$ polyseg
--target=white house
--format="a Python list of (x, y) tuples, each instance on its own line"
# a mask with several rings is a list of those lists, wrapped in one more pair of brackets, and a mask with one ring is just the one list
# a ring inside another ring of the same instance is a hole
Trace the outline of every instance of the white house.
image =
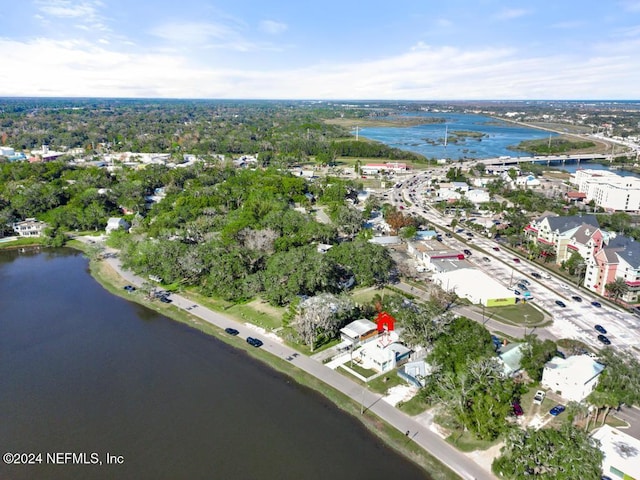
[(17, 222), (12, 225), (13, 230), (18, 236), (25, 237), (38, 237), (42, 235), (46, 227), (46, 223), (39, 221), (34, 218), (28, 218), (23, 221)]
[(478, 189), (472, 189), (474, 190), (469, 190), (465, 193), (465, 197), (469, 200), (475, 204), (485, 203), (490, 201), (490, 196), (488, 192), (484, 190)]
[(110, 234), (113, 230), (123, 229), (127, 232), (130, 226), (123, 218), (119, 217), (112, 217), (108, 219), (107, 225), (105, 230), (106, 234)]
[(340, 330), (340, 334), (342, 341), (342, 343), (349, 347), (358, 345), (378, 336), (376, 323), (366, 319), (360, 319), (352, 322), (347, 325)]
[(597, 384), (600, 375), (604, 369), (604, 365), (598, 363), (588, 355), (575, 355), (564, 359), (559, 357), (555, 357), (545, 365), (543, 372), (542, 385), (557, 392), (561, 396), (568, 401), (580, 402), (592, 392)]

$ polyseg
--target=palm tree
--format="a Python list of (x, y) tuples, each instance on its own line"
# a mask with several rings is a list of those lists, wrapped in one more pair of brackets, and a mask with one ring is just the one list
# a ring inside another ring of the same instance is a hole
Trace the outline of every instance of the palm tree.
[(606, 284), (605, 289), (614, 302), (625, 295), (628, 291), (629, 287), (626, 283), (624, 278), (618, 277), (612, 282)]

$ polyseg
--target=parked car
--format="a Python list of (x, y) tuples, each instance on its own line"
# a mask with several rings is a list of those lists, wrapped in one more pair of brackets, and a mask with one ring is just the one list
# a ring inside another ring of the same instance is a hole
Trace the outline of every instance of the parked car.
[(546, 392), (541, 390), (538, 390), (534, 396), (533, 401), (534, 404), (541, 405), (546, 395)]
[(563, 412), (565, 411), (566, 407), (562, 405), (557, 405), (551, 409), (549, 413), (553, 416), (557, 416)]
[(499, 251), (500, 249), (500, 248), (496, 246), (497, 247), (492, 247), (494, 251)]
[(513, 258), (513, 261), (516, 263), (521, 263), (520, 259), (518, 258)]
[(567, 306), (566, 305), (563, 301), (559, 300), (556, 300), (555, 303), (559, 306), (563, 308)]
[(450, 238), (451, 236), (452, 238), (452, 234), (448, 232), (444, 234), (446, 235), (445, 236)]
[(519, 296), (520, 294), (521, 296), (521, 292), (519, 290), (515, 289), (513, 291), (515, 295)]
[(517, 286), (520, 289), (525, 291), (529, 289), (528, 288), (526, 284), (522, 283), (518, 283)]
[(247, 337), (246, 342), (252, 346), (255, 347), (261, 347), (263, 344), (264, 343), (260, 340), (252, 337)]
[(611, 341), (605, 335), (601, 334), (596, 338), (605, 345), (611, 345)]
[(160, 296), (159, 299), (162, 303), (166, 303), (167, 304), (172, 303), (172, 300), (165, 296)]
[(582, 302), (582, 298), (579, 296), (575, 295), (571, 297), (574, 301), (578, 302)]
[(230, 335), (235, 336), (239, 334), (239, 331), (236, 329), (230, 327), (226, 327), (228, 328), (225, 328), (225, 332)]
[(594, 301), (590, 303), (592, 304), (591, 305), (598, 308), (602, 307), (602, 304), (600, 302)]
[(602, 334), (606, 334), (607, 332), (605, 328), (598, 324), (594, 326), (595, 330)]
[(464, 248), (463, 253), (468, 256), (472, 255), (472, 252), (470, 250), (466, 249), (465, 250)]
[(533, 277), (537, 279), (541, 279), (542, 278), (540, 274), (536, 272), (532, 272), (531, 275)]
[(483, 261), (487, 263), (488, 263), (492, 260), (488, 257), (483, 257)]
[(514, 401), (512, 404), (513, 412), (515, 416), (522, 416), (524, 413), (522, 408), (520, 404), (519, 403)]
[(129, 291), (127, 292), (132, 292), (136, 290), (134, 286), (130, 285), (126, 285), (125, 287), (124, 285), (124, 290)]

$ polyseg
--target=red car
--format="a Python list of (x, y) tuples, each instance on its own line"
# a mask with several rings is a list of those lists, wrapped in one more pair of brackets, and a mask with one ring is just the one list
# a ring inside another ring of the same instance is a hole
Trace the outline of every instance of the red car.
[(519, 403), (518, 402), (514, 402), (512, 403), (513, 411), (514, 415), (518, 416), (522, 416), (524, 413)]
[(516, 263), (520, 263), (520, 259), (518, 258), (513, 258), (513, 261)]

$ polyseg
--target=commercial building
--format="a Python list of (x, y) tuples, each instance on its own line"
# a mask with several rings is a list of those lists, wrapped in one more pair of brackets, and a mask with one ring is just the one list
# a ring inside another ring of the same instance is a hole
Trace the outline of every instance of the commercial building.
[(640, 440), (608, 425), (604, 425), (593, 434), (593, 438), (600, 442), (600, 449), (604, 454), (602, 469), (603, 475), (611, 478), (629, 480), (635, 480), (640, 479)]
[(454, 291), (459, 297), (467, 299), (475, 304), (480, 304), (488, 307), (512, 305), (516, 303), (516, 294), (482, 271), (472, 268), (463, 268), (457, 270), (438, 273), (433, 276), (434, 283), (439, 284), (446, 292)]

